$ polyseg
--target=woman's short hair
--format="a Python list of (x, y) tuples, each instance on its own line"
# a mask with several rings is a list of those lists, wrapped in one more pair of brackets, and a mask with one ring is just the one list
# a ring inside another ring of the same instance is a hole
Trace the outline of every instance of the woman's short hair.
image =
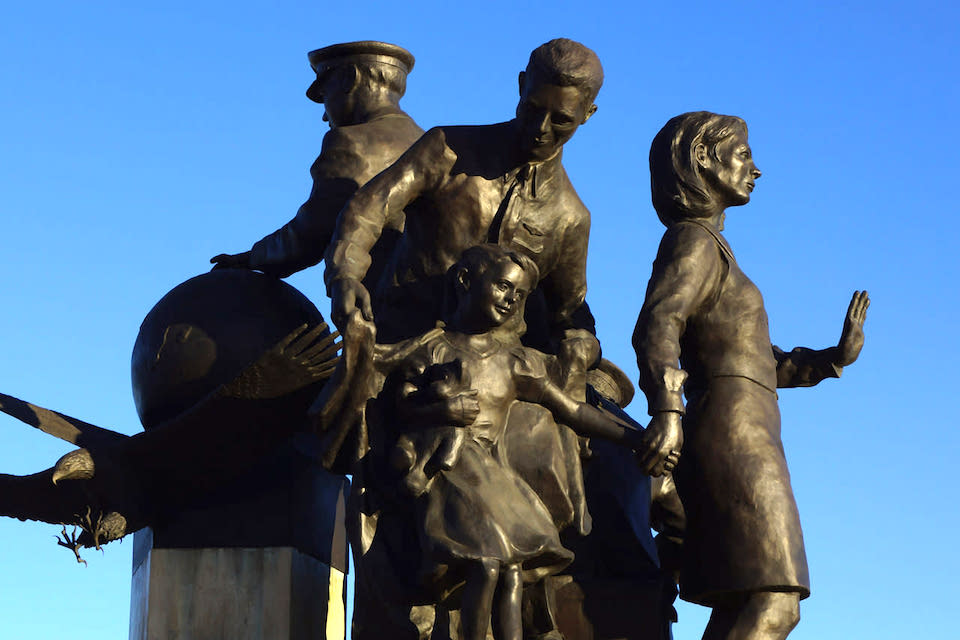
[(654, 207), (661, 221), (667, 226), (680, 220), (711, 215), (715, 209), (715, 197), (703, 179), (694, 151), (698, 144), (705, 144), (707, 152), (716, 156), (716, 148), (719, 142), (738, 132), (747, 133), (746, 123), (741, 118), (704, 111), (683, 113), (669, 120), (657, 134), (651, 145), (649, 158), (651, 179), (651, 194)]

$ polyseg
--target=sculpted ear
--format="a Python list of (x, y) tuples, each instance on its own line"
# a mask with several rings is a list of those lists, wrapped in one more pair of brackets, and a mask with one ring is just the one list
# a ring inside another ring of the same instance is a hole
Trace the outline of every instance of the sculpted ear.
[(518, 81), (519, 95), (522, 97), (524, 90), (526, 75), (525, 71), (520, 71), (518, 77)]
[(582, 124), (586, 123), (596, 112), (598, 108), (596, 104), (591, 104), (584, 115), (583, 119), (581, 123)]
[(706, 145), (703, 143), (698, 143), (694, 148), (694, 156), (698, 164), (702, 168), (709, 166), (709, 154)]
[(456, 277), (456, 281), (460, 288), (464, 291), (468, 291), (470, 287), (469, 273), (466, 268), (462, 268), (457, 271)]

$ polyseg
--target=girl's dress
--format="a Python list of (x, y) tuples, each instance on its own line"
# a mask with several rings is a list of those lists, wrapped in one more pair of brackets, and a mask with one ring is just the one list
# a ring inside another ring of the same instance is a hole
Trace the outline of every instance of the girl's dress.
[[(445, 595), (464, 581), (466, 568), (483, 559), (494, 559), (505, 565), (520, 564), (525, 582), (532, 582), (559, 571), (572, 560), (573, 554), (561, 545), (556, 526), (542, 501), (506, 462), (500, 445), (510, 409), (531, 385), (524, 382), (547, 379), (543, 354), (518, 345), (508, 346), (495, 341), (487, 352), (481, 353), (452, 341), (447, 331), (424, 343), (410, 358), (430, 366), (459, 360), (472, 388), (479, 390), (480, 413), (473, 425), (464, 428), (464, 439), (452, 468), (438, 471), (427, 492), (415, 500), (422, 557), (421, 576), (425, 584)], [(418, 425), (398, 425), (401, 433)]]

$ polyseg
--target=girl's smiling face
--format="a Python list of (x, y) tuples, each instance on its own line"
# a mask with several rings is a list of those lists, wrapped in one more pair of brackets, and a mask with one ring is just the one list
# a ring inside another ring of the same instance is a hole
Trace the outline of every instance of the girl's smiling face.
[(464, 307), (462, 316), (471, 320), (473, 324), (491, 328), (500, 326), (516, 313), (529, 293), (530, 289), (529, 276), (520, 266), (511, 260), (504, 260), (490, 266), (481, 276), (470, 277), (466, 296), (461, 302)]

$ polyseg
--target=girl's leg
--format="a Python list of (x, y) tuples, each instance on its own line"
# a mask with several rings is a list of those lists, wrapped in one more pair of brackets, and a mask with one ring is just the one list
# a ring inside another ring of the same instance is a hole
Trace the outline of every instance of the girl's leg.
[(799, 622), (799, 593), (766, 592), (757, 592), (748, 595), (740, 606), (718, 607), (714, 609), (702, 640), (784, 640)]
[(520, 564), (513, 564), (503, 569), (500, 578), (498, 601), (499, 634), (497, 636), (498, 640), (522, 640), (523, 633), (522, 624), (522, 578)]
[(461, 603), (461, 624), (463, 636), (463, 640), (485, 640), (487, 631), (491, 618), (493, 597), (497, 584), (500, 568), (500, 562), (490, 559), (483, 559), (472, 567), (468, 572)]

